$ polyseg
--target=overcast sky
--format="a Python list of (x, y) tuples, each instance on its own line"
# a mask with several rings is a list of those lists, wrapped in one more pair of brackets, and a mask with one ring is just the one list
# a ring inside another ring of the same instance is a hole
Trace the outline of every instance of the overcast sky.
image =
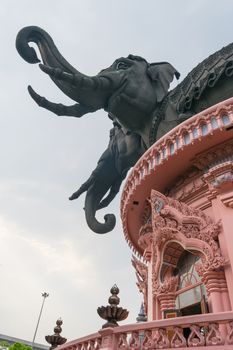
[(124, 240), (119, 215), (120, 195), (104, 213), (111, 212), (116, 214), (118, 222), (113, 232), (105, 235), (98, 235), (89, 230), (86, 224), (83, 209), (84, 195), (78, 201), (70, 202), (68, 198), (88, 177), (108, 142), (108, 136), (111, 124), (103, 110), (80, 119), (56, 117), (49, 112), (39, 108), (29, 96), (26, 87), (30, 83), (36, 91), (53, 101), (72, 104), (36, 65), (30, 65), (21, 59), (15, 48), (15, 37), (22, 26), (37, 25), (49, 32), (61, 52), (72, 65), (86, 74), (93, 75), (111, 64), (117, 57), (126, 56), (130, 53), (145, 57), (149, 62), (170, 61), (181, 74), (181, 80), (198, 63), (233, 40), (233, 2), (229, 0), (214, 1), (210, 0), (160, 0), (58, 0), (54, 1), (44, 0), (0, 0), (0, 40), (1, 44), (0, 63), (1, 82), (0, 155), (0, 279), (0, 334), (32, 340), (42, 300), (41, 293), (45, 291), (51, 294), (46, 301), (36, 340), (45, 344), (44, 336), (52, 333), (57, 317), (63, 318), (63, 335), (71, 340), (98, 330), (103, 323), (95, 311), (97, 307), (106, 304), (111, 286), (116, 282), (120, 289), (121, 305), (131, 311), (127, 322), (135, 322), (142, 298), (135, 285), (135, 274), (130, 262), (132, 253)]

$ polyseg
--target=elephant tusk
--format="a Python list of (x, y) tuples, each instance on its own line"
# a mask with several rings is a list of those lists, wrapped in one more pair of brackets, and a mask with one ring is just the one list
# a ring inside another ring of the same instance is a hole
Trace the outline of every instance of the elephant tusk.
[(28, 91), (33, 100), (38, 104), (38, 106), (45, 108), (48, 108), (46, 107), (48, 102), (49, 102), (46, 98), (41, 96), (35, 92), (33, 88), (29, 85), (28, 87)]
[(72, 84), (75, 85), (75, 75), (77, 74), (73, 74), (66, 72), (63, 71), (59, 68), (53, 68), (49, 66), (41, 64), (39, 64), (40, 69), (45, 73), (47, 74), (52, 78), (58, 79), (59, 80), (63, 80)]
[(46, 109), (54, 113), (59, 116), (68, 116), (80, 118), (81, 117), (85, 114), (90, 112), (94, 112), (96, 110), (92, 108), (78, 103), (77, 103), (71, 106), (67, 106), (60, 103), (54, 103), (41, 96), (35, 92), (31, 86), (28, 86), (28, 90), (30, 95), (35, 102), (41, 107)]
[(53, 68), (49, 66), (43, 64), (39, 64), (40, 69), (45, 73), (49, 75), (50, 77), (55, 79), (64, 81), (69, 83), (76, 87), (84, 89), (91, 89), (95, 90), (98, 89), (103, 90), (107, 90), (112, 87), (110, 86), (112, 85), (110, 80), (106, 77), (101, 76), (91, 77), (86, 76), (80, 73), (73, 74), (63, 71), (59, 68)]

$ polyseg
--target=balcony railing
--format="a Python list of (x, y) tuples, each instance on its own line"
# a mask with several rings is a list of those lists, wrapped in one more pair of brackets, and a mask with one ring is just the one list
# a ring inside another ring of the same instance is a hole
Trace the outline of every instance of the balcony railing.
[(189, 348), (202, 349), (233, 349), (233, 312), (223, 312), (225, 313), (207, 314), (189, 316), (166, 319), (150, 322), (140, 323), (121, 326), (114, 328), (109, 328), (103, 329), (96, 333), (73, 341), (65, 344), (58, 349), (60, 350), (96, 350), (101, 349), (110, 350), (142, 350), (165, 349), (172, 349), (176, 348), (183, 349)]

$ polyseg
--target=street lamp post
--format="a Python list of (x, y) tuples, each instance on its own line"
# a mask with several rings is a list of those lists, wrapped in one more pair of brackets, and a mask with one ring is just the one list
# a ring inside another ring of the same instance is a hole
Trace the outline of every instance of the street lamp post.
[(32, 350), (33, 350), (34, 346), (34, 344), (38, 328), (40, 321), (41, 316), (43, 309), (45, 301), (45, 300), (49, 295), (49, 294), (45, 292), (43, 293), (42, 294), (43, 299), (42, 304), (39, 315), (35, 331), (34, 336), (32, 342)]

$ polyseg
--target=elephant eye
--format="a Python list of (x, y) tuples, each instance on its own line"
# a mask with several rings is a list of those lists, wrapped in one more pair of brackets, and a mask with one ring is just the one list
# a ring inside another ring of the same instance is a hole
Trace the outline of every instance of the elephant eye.
[(127, 63), (123, 61), (119, 61), (116, 66), (116, 70), (125, 69), (129, 68), (128, 67)]

